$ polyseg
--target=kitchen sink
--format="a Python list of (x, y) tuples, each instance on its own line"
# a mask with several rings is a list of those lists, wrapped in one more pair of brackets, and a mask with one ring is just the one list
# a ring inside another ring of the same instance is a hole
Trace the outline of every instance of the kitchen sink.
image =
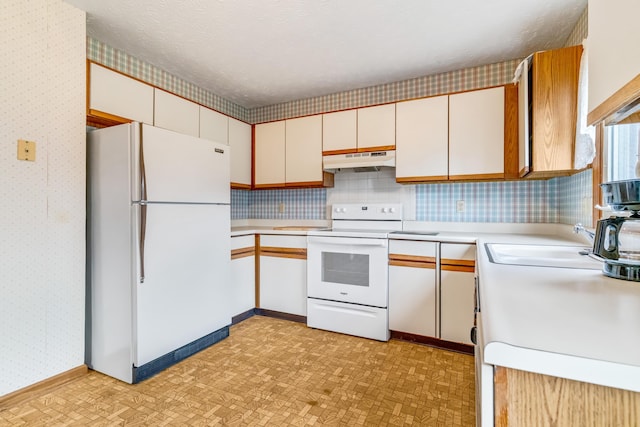
[(519, 244), (510, 244), (488, 243), (485, 245), (490, 261), (497, 264), (547, 267), (602, 270), (602, 262), (587, 255), (591, 248), (582, 246)]

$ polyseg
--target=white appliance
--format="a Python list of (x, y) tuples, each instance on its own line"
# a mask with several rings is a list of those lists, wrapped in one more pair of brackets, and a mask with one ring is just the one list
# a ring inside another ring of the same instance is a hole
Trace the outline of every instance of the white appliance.
[(378, 170), (382, 167), (395, 167), (396, 163), (396, 158), (394, 149), (387, 151), (381, 151), (341, 154), (329, 155), (323, 156), (323, 169), (328, 170), (349, 169), (353, 169), (357, 171), (367, 171)]
[(332, 208), (332, 229), (309, 231), (307, 253), (307, 325), (311, 327), (384, 341), (389, 340), (388, 313), (388, 232), (402, 230), (402, 204), (335, 204)]
[(228, 336), (228, 326), (231, 322), (228, 299), (228, 286), (230, 266), (230, 162), (228, 146), (138, 123), (132, 123), (89, 132), (88, 140), (88, 228), (87, 363), (93, 369), (129, 383), (137, 382)]

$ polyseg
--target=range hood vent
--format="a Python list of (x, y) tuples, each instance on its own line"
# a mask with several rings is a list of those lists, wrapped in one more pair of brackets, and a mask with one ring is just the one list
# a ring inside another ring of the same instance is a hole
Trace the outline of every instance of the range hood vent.
[(357, 153), (342, 154), (323, 156), (323, 166), (324, 170), (329, 170), (352, 169), (356, 172), (360, 172), (377, 171), (384, 167), (395, 167), (395, 150), (381, 151)]

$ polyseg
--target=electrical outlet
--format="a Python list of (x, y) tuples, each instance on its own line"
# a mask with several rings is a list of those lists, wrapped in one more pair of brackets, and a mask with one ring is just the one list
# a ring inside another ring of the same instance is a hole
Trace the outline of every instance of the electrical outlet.
[(32, 141), (21, 140), (18, 140), (17, 159), (20, 160), (31, 161), (35, 161), (36, 155), (36, 143)]
[(456, 203), (456, 212), (460, 213), (464, 212), (465, 208), (465, 201), (463, 200), (458, 200)]
[(280, 213), (284, 213), (285, 211), (285, 204), (281, 202), (280, 204), (279, 202), (278, 211)]

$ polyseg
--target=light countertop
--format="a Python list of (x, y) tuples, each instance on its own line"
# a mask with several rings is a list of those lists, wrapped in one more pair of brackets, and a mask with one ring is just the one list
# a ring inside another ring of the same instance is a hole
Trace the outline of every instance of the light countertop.
[(559, 238), (508, 235), (480, 236), (477, 247), (485, 363), (640, 392), (640, 283), (607, 278), (598, 270), (523, 266), (495, 264), (490, 261), (484, 243), (497, 243), (576, 244)]

